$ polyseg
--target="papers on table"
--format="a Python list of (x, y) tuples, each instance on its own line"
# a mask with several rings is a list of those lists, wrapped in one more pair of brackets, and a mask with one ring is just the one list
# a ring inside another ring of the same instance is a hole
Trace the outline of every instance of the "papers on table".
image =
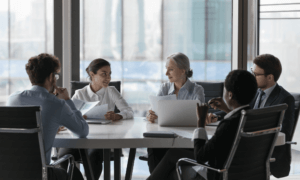
[(149, 96), (150, 103), (153, 111), (157, 114), (158, 108), (157, 110), (158, 106), (158, 101), (163, 100), (175, 100), (177, 99), (176, 95), (169, 95), (167, 96)]
[(94, 107), (89, 111), (85, 114), (88, 118), (89, 119), (105, 119), (104, 115), (107, 113), (108, 109), (108, 104), (103, 104), (105, 105), (96, 106)]
[(95, 119), (105, 119), (104, 115), (107, 113), (108, 109), (108, 105), (106, 104), (98, 106), (96, 105), (100, 102), (99, 101), (93, 102), (87, 102), (77, 99), (73, 99), (75, 106), (82, 114), (82, 115), (86, 115), (88, 118)]

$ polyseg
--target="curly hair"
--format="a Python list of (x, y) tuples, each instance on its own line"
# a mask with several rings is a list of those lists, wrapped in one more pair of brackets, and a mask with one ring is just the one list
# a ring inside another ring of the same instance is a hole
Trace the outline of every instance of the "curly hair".
[(257, 91), (258, 87), (255, 77), (249, 72), (244, 70), (232, 70), (227, 76), (225, 80), (225, 87), (228, 92), (232, 92), (232, 99), (236, 100), (240, 105), (245, 105), (250, 103), (253, 99), (254, 98)]
[(41, 85), (45, 83), (46, 78), (48, 78), (52, 72), (53, 73), (58, 72), (61, 66), (59, 59), (56, 56), (45, 53), (43, 53), (36, 56), (32, 57), (29, 59), (27, 64), (25, 65), (26, 71), (32, 84), (35, 85)]
[(277, 82), (280, 76), (282, 71), (282, 67), (279, 59), (276, 57), (270, 54), (263, 54), (258, 56), (254, 59), (253, 63), (257, 65), (258, 66), (263, 69), (266, 75), (264, 76), (271, 74), (274, 76), (274, 81)]

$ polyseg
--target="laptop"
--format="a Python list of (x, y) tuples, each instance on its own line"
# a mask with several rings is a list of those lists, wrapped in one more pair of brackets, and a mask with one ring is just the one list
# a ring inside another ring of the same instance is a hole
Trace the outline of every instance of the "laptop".
[(158, 119), (158, 123), (160, 126), (179, 127), (196, 127), (197, 125), (197, 116), (196, 111), (197, 103), (201, 103), (200, 102), (199, 100), (160, 100), (162, 101), (158, 101), (158, 113), (157, 111)]
[(86, 122), (89, 124), (110, 124), (111, 122), (111, 120), (97, 119), (86, 119)]

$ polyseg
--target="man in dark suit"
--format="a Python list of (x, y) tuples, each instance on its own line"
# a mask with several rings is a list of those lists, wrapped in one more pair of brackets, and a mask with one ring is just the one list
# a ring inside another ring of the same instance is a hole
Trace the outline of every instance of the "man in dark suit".
[[(285, 133), (286, 141), (291, 141), (291, 137), (294, 126), (294, 111), (295, 101), (293, 96), (282, 87), (277, 84), (277, 82), (281, 74), (282, 70), (281, 64), (278, 58), (272, 55), (268, 54), (264, 54), (255, 58), (253, 62), (254, 66), (251, 70), (256, 79), (259, 88), (254, 98), (250, 104), (250, 107), (254, 109), (272, 106), (285, 103), (288, 105), (288, 109), (286, 110), (282, 125), (281, 132)], [(287, 144), (282, 146), (276, 146), (273, 152), (272, 157), (277, 161), (270, 163), (271, 174), (278, 178), (287, 176), (289, 175), (291, 159), (291, 146)], [(211, 107), (225, 111), (226, 113), (231, 112), (220, 98), (216, 98), (211, 101)], [(216, 120), (212, 114), (209, 114), (207, 122), (214, 122), (214, 118)], [(224, 112), (216, 113), (222, 117), (225, 113)]]
[[(237, 132), (242, 110), (250, 109), (249, 104), (254, 97), (257, 90), (257, 84), (255, 78), (249, 72), (242, 70), (237, 70), (230, 72), (226, 78), (225, 83), (223, 97), (226, 103), (226, 107), (231, 110), (220, 123), (217, 128), (215, 133), (212, 138), (208, 140), (205, 128), (205, 123), (208, 107), (203, 111), (203, 107), (197, 107), (198, 121), (197, 129), (195, 129), (193, 138), (194, 140), (194, 156), (198, 163), (204, 163), (208, 161), (208, 165), (218, 168), (222, 167), (227, 159), (231, 149), (236, 133)], [(176, 175), (173, 176), (176, 163), (180, 158), (191, 158), (191, 154), (190, 151), (183, 149), (170, 149), (166, 154), (161, 161), (148, 178), (148, 180), (154, 180), (177, 179)], [(184, 178), (198, 180), (209, 179), (207, 180), (219, 179), (220, 174), (209, 170), (206, 173), (206, 169), (196, 169), (197, 173), (193, 172), (188, 172)]]

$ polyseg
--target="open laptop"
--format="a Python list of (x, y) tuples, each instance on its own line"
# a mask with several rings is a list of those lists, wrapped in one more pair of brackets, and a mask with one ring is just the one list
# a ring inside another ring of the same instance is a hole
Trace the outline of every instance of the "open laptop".
[(173, 127), (171, 126), (191, 127), (196, 127), (197, 125), (197, 116), (196, 111), (197, 103), (201, 103), (200, 102), (199, 100), (160, 100), (162, 101), (158, 101), (158, 113), (157, 111), (158, 119), (158, 124), (161, 126), (168, 126)]
[(111, 123), (111, 120), (99, 119), (86, 119), (86, 122), (89, 124), (107, 124)]

